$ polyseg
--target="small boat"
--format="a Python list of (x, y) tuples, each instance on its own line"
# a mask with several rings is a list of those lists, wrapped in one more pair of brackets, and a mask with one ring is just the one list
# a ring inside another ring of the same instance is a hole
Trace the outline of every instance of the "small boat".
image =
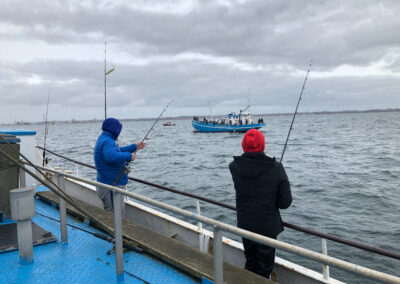
[(162, 124), (164, 125), (162, 126), (175, 126), (175, 123), (167, 122)]
[(251, 129), (258, 129), (266, 125), (261, 117), (258, 119), (257, 123), (253, 123), (250, 112), (244, 112), (241, 110), (239, 114), (233, 113), (228, 114), (226, 118), (216, 120), (214, 119), (208, 120), (205, 118), (201, 121), (195, 116), (192, 121), (192, 125), (195, 130), (199, 132), (245, 132)]

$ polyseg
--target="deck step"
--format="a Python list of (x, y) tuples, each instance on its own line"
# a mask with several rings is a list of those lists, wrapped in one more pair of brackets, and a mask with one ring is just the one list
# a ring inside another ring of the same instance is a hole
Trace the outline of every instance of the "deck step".
[[(143, 227), (129, 220), (123, 219), (122, 222), (123, 232), (123, 236), (141, 247), (146, 252), (169, 263), (178, 268), (199, 279), (206, 278), (213, 279), (213, 256), (203, 253), (199, 250), (167, 236), (162, 235), (149, 229)], [(277, 283), (226, 262), (224, 262), (224, 283), (244, 283), (248, 284), (257, 283)], [(74, 199), (77, 203), (90, 213), (95, 216), (106, 224), (108, 228), (113, 229), (113, 214), (100, 208), (91, 205), (79, 200)], [(52, 192), (38, 192), (37, 196), (41, 199), (50, 203), (59, 205), (59, 198)], [(67, 212), (81, 219), (87, 218), (67, 203)]]

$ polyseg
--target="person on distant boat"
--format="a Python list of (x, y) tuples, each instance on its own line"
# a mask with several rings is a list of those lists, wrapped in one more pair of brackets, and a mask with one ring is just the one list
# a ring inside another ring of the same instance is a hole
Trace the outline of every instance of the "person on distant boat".
[[(264, 152), (265, 146), (265, 139), (263, 134), (259, 131), (255, 129), (251, 129), (245, 134), (242, 142), (242, 146), (244, 153), (240, 156), (235, 156), (229, 167), (233, 180), (236, 193), (237, 223), (237, 227), (247, 230), (275, 239), (284, 230), (279, 210), (288, 208), (292, 202), (292, 198), (290, 184), (284, 168), (282, 164), (273, 158), (266, 156)], [(275, 252), (274, 248), (243, 238), (244, 253), (246, 258), (245, 269), (251, 271), (264, 277), (269, 278), (274, 266)]]
[[(94, 150), (94, 159), (97, 172), (97, 181), (105, 184), (112, 185), (125, 165), (125, 163), (135, 160), (136, 156), (135, 152), (139, 149), (143, 149), (147, 143), (135, 143), (127, 146), (121, 147), (116, 143), (122, 129), (120, 121), (114, 118), (108, 118), (103, 121), (102, 128), (103, 131), (98, 138)], [(100, 187), (96, 187), (97, 194), (102, 201), (105, 210), (113, 212), (113, 192)], [(121, 188), (125, 188), (129, 178), (125, 172), (114, 185)]]

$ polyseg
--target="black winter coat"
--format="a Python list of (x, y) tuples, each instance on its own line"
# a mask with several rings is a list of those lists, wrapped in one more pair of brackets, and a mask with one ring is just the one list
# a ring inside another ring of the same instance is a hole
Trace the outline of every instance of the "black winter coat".
[(289, 180), (282, 164), (273, 158), (268, 157), (261, 151), (256, 153), (245, 153), (240, 156), (236, 156), (229, 166), (232, 176), (236, 192), (237, 222), (238, 227), (260, 234), (271, 237), (276, 236), (283, 231), (283, 227), (279, 209), (286, 209), (291, 205), (292, 199)]

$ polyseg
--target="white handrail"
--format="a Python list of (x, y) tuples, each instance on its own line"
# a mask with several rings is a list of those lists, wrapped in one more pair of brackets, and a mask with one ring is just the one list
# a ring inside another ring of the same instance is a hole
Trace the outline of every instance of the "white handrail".
[(221, 229), (257, 242), (298, 255), (312, 259), (320, 263), (346, 270), (373, 279), (386, 283), (395, 283), (400, 284), (400, 278), (395, 276), (361, 266), (339, 259), (329, 256), (287, 243), (263, 236), (216, 220), (193, 213), (137, 194), (115, 187), (87, 179), (79, 177), (49, 168), (38, 165), (36, 166), (40, 169), (93, 185), (102, 187), (122, 194), (152, 205), (178, 214), (199, 222), (205, 223), (212, 226), (216, 226)]

